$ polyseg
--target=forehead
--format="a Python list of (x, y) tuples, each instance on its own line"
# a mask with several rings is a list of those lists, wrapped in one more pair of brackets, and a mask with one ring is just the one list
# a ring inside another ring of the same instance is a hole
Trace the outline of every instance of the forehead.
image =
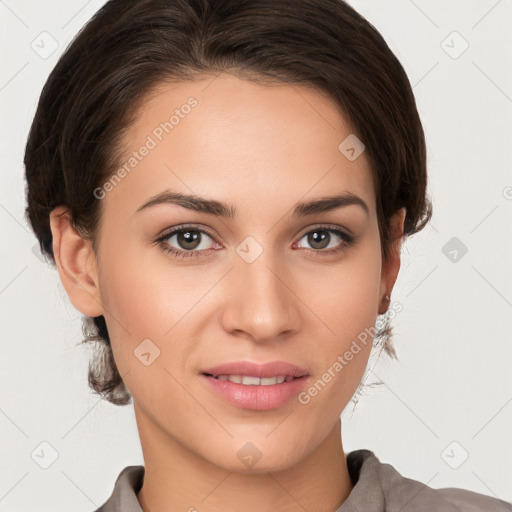
[(109, 201), (123, 200), (134, 212), (145, 199), (169, 189), (211, 197), (227, 203), (257, 207), (282, 202), (293, 204), (309, 198), (347, 191), (361, 196), (372, 210), (375, 199), (370, 168), (364, 151), (355, 159), (347, 158), (346, 147), (354, 136), (353, 129), (337, 104), (323, 92), (294, 84), (262, 84), (223, 73), (217, 76), (207, 76), (191, 81), (158, 84), (140, 105), (134, 122), (124, 135), (122, 158), (118, 164), (126, 170), (121, 185), (107, 195)]

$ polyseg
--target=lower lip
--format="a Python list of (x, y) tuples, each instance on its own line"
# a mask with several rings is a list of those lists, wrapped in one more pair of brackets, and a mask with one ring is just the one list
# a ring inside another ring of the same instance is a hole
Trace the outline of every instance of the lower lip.
[(211, 387), (216, 392), (231, 404), (243, 409), (262, 410), (269, 410), (278, 408), (284, 405), (299, 394), (304, 387), (308, 376), (303, 376), (281, 384), (269, 385), (246, 385), (234, 383), (230, 381), (222, 380), (203, 374), (199, 374)]

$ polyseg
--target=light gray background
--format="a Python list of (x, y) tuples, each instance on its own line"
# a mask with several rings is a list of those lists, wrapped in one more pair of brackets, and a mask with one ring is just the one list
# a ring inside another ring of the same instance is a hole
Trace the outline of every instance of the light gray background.
[[(395, 0), (351, 0), (351, 4), (380, 31), (405, 68), (413, 86), (428, 142), (430, 192), (435, 210), (431, 224), (404, 245), (401, 271), (391, 300), (404, 306), (394, 320), (398, 362), (383, 356), (368, 374), (368, 382), (383, 380), (384, 384), (366, 388), (354, 411), (351, 403), (342, 415), (345, 450), (371, 448), (383, 462), (389, 462), (405, 476), (422, 481), (432, 487), (462, 487), (511, 501), (512, 427), (511, 325), (512, 311), (511, 248), (512, 201), (511, 148), (512, 135), (511, 0)], [(92, 394), (87, 387), (87, 367), (91, 349), (75, 346), (81, 338), (81, 314), (72, 307), (55, 271), (33, 252), (36, 240), (24, 219), (25, 200), (22, 159), (27, 135), (42, 86), (61, 52), (85, 22), (103, 4), (103, 0), (31, 1), (0, 0), (1, 43), (0, 98), (2, 113), (0, 209), (1, 248), (0, 301), (2, 339), (0, 421), (2, 443), (1, 454), (0, 509), (4, 512), (94, 510), (109, 497), (118, 474), (127, 465), (144, 463), (131, 406), (115, 407)], [(469, 249), (465, 255), (444, 254), (443, 248), (454, 236)], [(52, 49), (46, 30), (59, 45), (55, 52), (43, 59), (30, 45)], [(47, 470), (37, 464), (51, 461), (52, 449), (41, 442), (49, 443), (59, 456)], [(459, 56), (464, 38), (470, 46)]]

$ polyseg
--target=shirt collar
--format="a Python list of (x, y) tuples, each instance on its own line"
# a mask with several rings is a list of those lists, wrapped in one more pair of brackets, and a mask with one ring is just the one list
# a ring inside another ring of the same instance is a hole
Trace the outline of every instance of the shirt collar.
[(371, 450), (361, 449), (348, 453), (347, 458), (347, 466), (354, 486), (346, 501), (334, 512), (379, 512), (395, 510), (405, 512), (413, 511), (418, 512), (429, 512), (433, 510), (440, 512), (460, 512), (459, 508), (446, 500), (443, 494), (421, 482), (404, 477), (390, 464), (381, 462)]
[[(387, 510), (419, 511), (438, 510), (445, 512), (460, 512), (459, 508), (449, 503), (435, 490), (416, 480), (405, 478), (389, 464), (380, 462), (372, 451), (360, 448), (347, 454), (347, 464), (350, 477), (354, 486), (346, 501), (334, 512), (381, 512)], [(97, 512), (143, 512), (136, 495), (142, 487), (145, 469), (143, 465), (125, 467), (118, 476), (111, 496)]]

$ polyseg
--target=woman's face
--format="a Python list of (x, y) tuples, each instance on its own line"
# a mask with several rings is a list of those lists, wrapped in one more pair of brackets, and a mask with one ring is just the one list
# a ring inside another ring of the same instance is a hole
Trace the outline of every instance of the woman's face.
[[(105, 316), (118, 369), (133, 397), (142, 444), (181, 447), (219, 466), (235, 471), (268, 471), (291, 467), (317, 448), (332, 430), (361, 380), (372, 344), (367, 331), (373, 329), (383, 296), (390, 293), (398, 271), (397, 260), (389, 268), (382, 265), (374, 192), (367, 155), (354, 141), (352, 131), (334, 102), (312, 89), (284, 84), (265, 86), (224, 74), (192, 82), (161, 85), (145, 103), (125, 138), (125, 151), (119, 166), (126, 171), (96, 192), (104, 207), (98, 242), (97, 313)], [(204, 376), (205, 370), (225, 363), (240, 362), (266, 363), (276, 361), (285, 362), (305, 370), (307, 377), (268, 388), (228, 382)], [(224, 204), (225, 210), (186, 200), (181, 206), (166, 201), (142, 207), (163, 192), (188, 195)], [(298, 205), (345, 194), (360, 198), (343, 206), (298, 209)], [(276, 397), (280, 385), (292, 389), (281, 401)], [(228, 398), (216, 390), (221, 384), (232, 390)], [(260, 458), (252, 470), (244, 457)], [(242, 401), (243, 390), (258, 396)], [(167, 233), (182, 224), (186, 228), (175, 234)], [(182, 251), (181, 258), (167, 250)]]

